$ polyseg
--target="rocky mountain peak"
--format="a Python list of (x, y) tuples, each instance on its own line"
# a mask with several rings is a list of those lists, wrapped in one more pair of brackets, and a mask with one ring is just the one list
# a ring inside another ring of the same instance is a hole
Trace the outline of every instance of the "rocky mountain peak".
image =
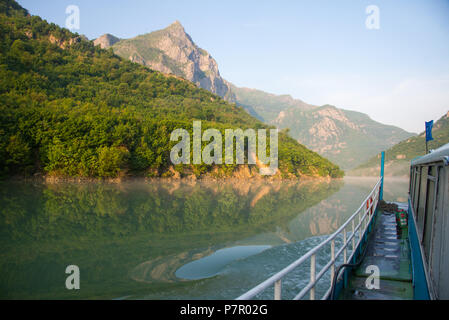
[(182, 24), (177, 20), (163, 30), (164, 31), (165, 31), (172, 36), (182, 39), (186, 40), (193, 43), (193, 41), (190, 37), (186, 32)]
[(184, 28), (179, 20), (177, 20), (172, 23), (172, 24), (167, 27), (167, 29), (177, 29), (185, 31)]
[(229, 101), (234, 102), (236, 98), (231, 91), (230, 84), (225, 81), (220, 75), (217, 63), (208, 52), (197, 46), (179, 21), (176, 21), (167, 27), (167, 28), (133, 38), (120, 41), (113, 45), (113, 49), (116, 54), (137, 63), (143, 64), (155, 70), (168, 74), (173, 74), (191, 81), (200, 87), (210, 91), (224, 98)]
[(100, 45), (101, 48), (106, 49), (112, 46), (120, 40), (119, 38), (107, 33), (106, 33), (93, 41), (94, 45)]

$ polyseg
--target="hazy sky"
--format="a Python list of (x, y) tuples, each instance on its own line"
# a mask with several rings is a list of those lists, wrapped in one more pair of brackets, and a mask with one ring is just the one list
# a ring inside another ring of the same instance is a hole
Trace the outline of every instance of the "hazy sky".
[[(388, 0), (384, 1), (330, 0), (287, 1), (213, 0), (159, 0), (19, 0), (20, 4), (36, 15), (63, 26), (67, 17), (65, 10), (68, 5), (77, 5), (80, 9), (80, 30), (74, 30), (93, 39), (107, 32), (124, 39), (163, 28), (176, 20), (180, 21), (197, 45), (209, 51), (218, 63), (221, 75), (227, 80), (237, 85), (254, 88), (277, 94), (290, 94), (294, 97), (315, 105), (332, 104), (342, 108), (364, 112), (377, 121), (396, 125), (413, 132), (424, 131), (424, 121), (439, 118), (449, 110), (449, 0)], [(379, 7), (379, 29), (368, 29), (365, 24), (367, 17), (366, 8), (369, 4)]]

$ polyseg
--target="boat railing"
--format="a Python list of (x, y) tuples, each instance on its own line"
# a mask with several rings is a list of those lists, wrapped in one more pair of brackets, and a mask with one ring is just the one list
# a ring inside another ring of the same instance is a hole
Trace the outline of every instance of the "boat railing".
[[(253, 298), (264, 291), (268, 288), (274, 286), (274, 300), (282, 300), (282, 281), (284, 277), (306, 262), (310, 261), (310, 280), (293, 299), (298, 300), (302, 299), (308, 292), (310, 300), (315, 300), (316, 296), (316, 288), (317, 284), (326, 272), (330, 269), (330, 278), (329, 287), (321, 299), (327, 299), (331, 293), (333, 280), (335, 273), (335, 267), (337, 259), (343, 254), (343, 264), (345, 264), (353, 259), (354, 255), (369, 227), (374, 216), (374, 212), (378, 202), (382, 182), (382, 178), (380, 178), (373, 189), (355, 212), (332, 234), (319, 244), (295, 261), (280, 271), (258, 285), (237, 298), (237, 300), (248, 300)], [(317, 273), (316, 266), (316, 255), (329, 246), (330, 244), (330, 259), (324, 267)], [(343, 239), (343, 243), (340, 248), (336, 248), (336, 239), (342, 235)], [(352, 250), (348, 258), (348, 247), (352, 243)]]

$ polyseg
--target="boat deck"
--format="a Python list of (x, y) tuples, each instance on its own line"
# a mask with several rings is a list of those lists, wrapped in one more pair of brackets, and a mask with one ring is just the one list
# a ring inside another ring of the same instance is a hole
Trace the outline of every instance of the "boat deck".
[[(379, 210), (375, 222), (374, 228), (367, 243), (366, 254), (360, 266), (356, 268), (349, 274), (348, 285), (343, 289), (339, 295), (339, 299), (348, 300), (404, 300), (413, 299), (412, 269), (411, 264), (410, 246), (408, 239), (408, 227), (402, 228), (397, 225), (395, 215), (388, 212), (384, 212)], [(366, 272), (367, 266), (374, 265), (378, 267), (380, 272), (380, 289), (368, 289), (365, 284), (368, 276), (372, 274)], [(398, 204), (400, 208), (404, 208), (402, 204)]]

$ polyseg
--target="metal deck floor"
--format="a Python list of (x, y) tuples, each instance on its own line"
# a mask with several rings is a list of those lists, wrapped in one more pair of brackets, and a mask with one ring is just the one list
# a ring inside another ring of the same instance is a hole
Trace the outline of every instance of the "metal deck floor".
[[(364, 259), (359, 267), (358, 267), (350, 273), (348, 281), (348, 286), (341, 291), (338, 299), (349, 300), (396, 300), (413, 299), (413, 292), (411, 262), (410, 249), (408, 238), (408, 232), (407, 228), (399, 228), (396, 223), (395, 215), (378, 211), (374, 228), (368, 242)], [(371, 274), (366, 272), (367, 266), (374, 265), (378, 267), (380, 272), (380, 289), (368, 289), (365, 284), (367, 279)]]

